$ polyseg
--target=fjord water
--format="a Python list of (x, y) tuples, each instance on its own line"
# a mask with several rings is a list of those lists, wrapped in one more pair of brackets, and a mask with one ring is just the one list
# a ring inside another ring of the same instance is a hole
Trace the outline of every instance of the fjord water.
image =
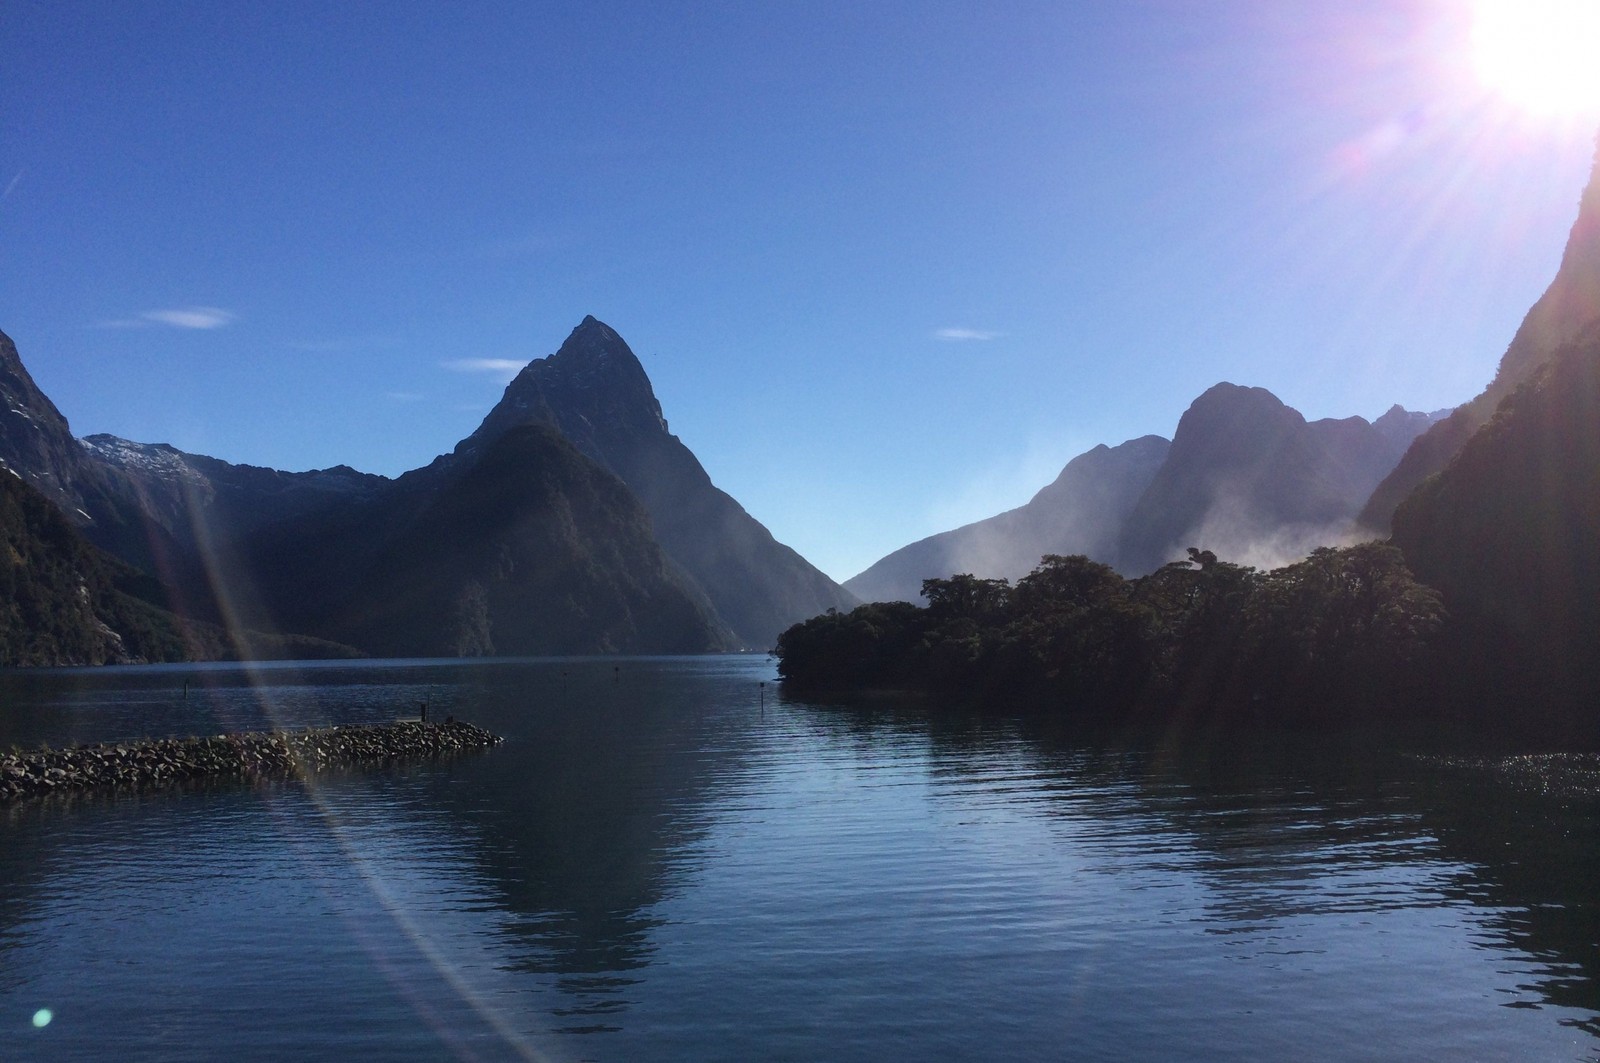
[(504, 733), (503, 747), (454, 759), (323, 773), (311, 779), (35, 801), (0, 810), (0, 1057), (10, 1060), (409, 1059), (687, 1060), (1600, 1059), (1600, 772), (1593, 757), (1529, 758), (1363, 739), (1168, 740), (1050, 733), (1025, 719), (949, 717), (916, 705), (812, 703), (779, 693), (768, 659), (719, 657), (107, 669), (0, 674), (0, 747), (381, 720), (427, 705)]

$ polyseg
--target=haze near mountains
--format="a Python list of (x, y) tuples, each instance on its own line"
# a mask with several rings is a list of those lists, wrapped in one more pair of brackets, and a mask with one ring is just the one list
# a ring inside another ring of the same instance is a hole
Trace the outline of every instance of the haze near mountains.
[(1186, 546), (1199, 545), (1240, 563), (1270, 568), (1299, 559), (1315, 547), (1349, 539), (1357, 511), (1414, 438), (1438, 418), (1394, 407), (1373, 423), (1359, 417), (1309, 422), (1266, 390), (1221, 383), (1199, 396), (1180, 420), (1172, 440), (1150, 435), (1110, 448), (1102, 445), (1070, 461), (1057, 479), (1021, 508), (920, 541), (889, 555), (843, 585), (863, 599), (918, 601), (922, 580), (964, 572), (987, 578), (1016, 579), (1034, 569), (1043, 554), (1085, 554), (1130, 576), (1141, 575), (1183, 555)]

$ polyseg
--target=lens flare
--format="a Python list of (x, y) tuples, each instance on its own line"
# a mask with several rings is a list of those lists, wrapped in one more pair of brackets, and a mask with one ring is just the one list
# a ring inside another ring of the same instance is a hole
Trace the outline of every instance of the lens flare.
[(1517, 107), (1544, 117), (1600, 113), (1600, 3), (1595, 0), (1477, 0), (1473, 7), (1472, 52), (1477, 74), (1486, 87)]
[(35, 1012), (32, 1018), (33, 1027), (41, 1029), (49, 1025), (53, 1019), (53, 1012), (47, 1008), (41, 1008)]

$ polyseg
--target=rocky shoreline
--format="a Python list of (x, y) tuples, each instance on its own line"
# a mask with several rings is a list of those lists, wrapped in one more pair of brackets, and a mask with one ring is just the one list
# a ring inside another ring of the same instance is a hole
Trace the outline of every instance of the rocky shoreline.
[(493, 747), (504, 739), (474, 725), (452, 720), (442, 723), (402, 721), (384, 725), (329, 727), (290, 732), (250, 732), (203, 738), (169, 739), (101, 744), (0, 755), (0, 804), (35, 796), (112, 787), (142, 788), (185, 780), (232, 777), (246, 778), (277, 777), (313, 773), (327, 767), (385, 762)]

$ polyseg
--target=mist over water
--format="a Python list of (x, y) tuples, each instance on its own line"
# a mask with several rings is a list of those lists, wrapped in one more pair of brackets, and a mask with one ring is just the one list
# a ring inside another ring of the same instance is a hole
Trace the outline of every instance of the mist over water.
[(266, 783), (21, 804), (0, 811), (0, 1039), (6, 1059), (1174, 1059), (1593, 1059), (1600, 1055), (1600, 906), (1591, 889), (1600, 828), (1600, 762), (1359, 735), (1219, 742), (1067, 733), (1021, 717), (958, 718), (892, 702), (817, 704), (781, 694), (767, 660), (733, 657), (138, 669), (0, 674), (0, 744), (107, 740), (283, 724), (374, 721), (428, 705), (506, 734), (507, 744), (486, 754)]

